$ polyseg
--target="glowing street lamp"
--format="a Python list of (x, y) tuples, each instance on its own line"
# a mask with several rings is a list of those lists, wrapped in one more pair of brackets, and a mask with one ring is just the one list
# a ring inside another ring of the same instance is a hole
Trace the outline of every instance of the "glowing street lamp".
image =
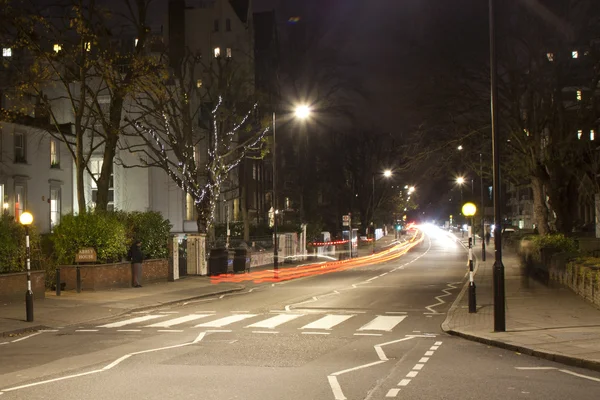
[[(473, 253), (472, 249), (473, 245), (472, 228), (472, 223), (468, 227), (468, 249), (469, 281), (469, 293), (468, 297), (469, 307), (469, 313), (476, 313), (476, 293), (474, 279), (473, 257)], [(476, 212), (476, 208), (475, 204), (469, 202), (462, 205), (462, 211), (463, 215), (472, 219)]]
[(294, 113), (296, 117), (296, 118), (304, 120), (305, 119), (307, 119), (310, 115), (312, 110), (311, 110), (310, 106), (306, 105), (299, 105), (295, 108)]
[(27, 322), (31, 322), (34, 320), (33, 313), (33, 294), (31, 284), (30, 250), (29, 225), (31, 225), (33, 221), (33, 217), (31, 213), (27, 212), (23, 212), (19, 218), (20, 223), (24, 226), (25, 230), (26, 248), (26, 260), (27, 282), (27, 289), (25, 297), (26, 303), (26, 318)]
[[(372, 223), (372, 253), (374, 253), (375, 243), (375, 227), (374, 223), (375, 201), (375, 173), (373, 173), (372, 176), (372, 217), (371, 215)], [(385, 169), (382, 174), (385, 178), (389, 178), (393, 176), (393, 171), (389, 169)]]

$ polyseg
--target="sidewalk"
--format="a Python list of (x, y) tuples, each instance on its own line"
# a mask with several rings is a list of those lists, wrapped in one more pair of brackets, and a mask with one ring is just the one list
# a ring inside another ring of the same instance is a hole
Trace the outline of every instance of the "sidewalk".
[[(549, 287), (525, 276), (517, 255), (508, 251), (503, 251), (502, 258), (505, 270), (506, 332), (494, 332), (493, 284), (492, 280), (494, 259), (493, 241), (489, 243), (491, 248), (486, 252), (486, 261), (477, 260), (475, 277), (477, 308), (477, 313), (468, 313), (468, 293), (466, 285), (452, 306), (442, 327), (445, 332), (479, 342), (563, 363), (600, 371), (600, 310), (568, 289), (551, 283)], [(480, 240), (474, 250), (475, 257), (481, 257)], [(466, 243), (466, 239), (459, 239)]]
[[(146, 285), (142, 288), (128, 288), (97, 291), (84, 291), (78, 294), (74, 291), (63, 291), (60, 297), (52, 291), (47, 291), (45, 300), (34, 300), (34, 322), (25, 322), (26, 314), (24, 301), (9, 303), (0, 303), (0, 337), (49, 328), (57, 328), (71, 325), (82, 324), (123, 314), (204, 297), (224, 294), (243, 290), (246, 286), (239, 284), (222, 282), (218, 284), (211, 283), (211, 277), (189, 276), (175, 282), (164, 282)], [(392, 233), (376, 242), (375, 252), (380, 251), (396, 242)], [(293, 268), (300, 265), (315, 262), (309, 260), (292, 263), (280, 264), (280, 268)], [(366, 256), (371, 254), (372, 246), (359, 245), (359, 256)], [(272, 264), (254, 268), (254, 271), (274, 269)]]

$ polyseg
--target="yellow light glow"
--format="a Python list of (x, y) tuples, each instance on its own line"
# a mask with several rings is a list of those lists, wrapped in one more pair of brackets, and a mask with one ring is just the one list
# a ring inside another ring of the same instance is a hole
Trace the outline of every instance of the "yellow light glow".
[(33, 222), (33, 218), (32, 214), (28, 212), (23, 212), (19, 218), (20, 223), (23, 225), (29, 225)]
[(388, 178), (392, 176), (392, 171), (388, 169), (384, 171), (383, 175)]
[(295, 116), (300, 119), (306, 119), (310, 116), (311, 110), (309, 106), (305, 105), (301, 105), (296, 107), (295, 112)]
[(476, 205), (472, 203), (468, 202), (463, 205), (462, 210), (463, 216), (464, 214), (467, 218), (468, 217), (475, 215), (476, 211)]
[(459, 177), (456, 179), (456, 183), (460, 185), (464, 184), (465, 182), (465, 178), (463, 177)]
[(5, 202), (4, 204), (3, 202), (3, 209), (6, 210), (9, 208), (9, 204)]

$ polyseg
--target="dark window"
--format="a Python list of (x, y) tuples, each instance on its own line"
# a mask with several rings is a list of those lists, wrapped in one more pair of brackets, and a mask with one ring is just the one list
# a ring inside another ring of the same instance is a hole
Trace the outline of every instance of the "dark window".
[(216, 19), (214, 21), (214, 31), (217, 32), (219, 31), (219, 21), (220, 20)]
[(26, 156), (26, 144), (25, 135), (22, 133), (15, 133), (14, 138), (14, 163), (27, 163)]
[(230, 19), (226, 19), (226, 31), (229, 31), (227, 32), (231, 31), (231, 21)]

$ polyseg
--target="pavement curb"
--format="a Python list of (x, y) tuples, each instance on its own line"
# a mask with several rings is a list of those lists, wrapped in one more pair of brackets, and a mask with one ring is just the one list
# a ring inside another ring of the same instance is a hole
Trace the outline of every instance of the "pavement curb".
[(559, 363), (572, 366), (583, 368), (600, 372), (600, 362), (578, 358), (550, 352), (535, 350), (524, 346), (512, 344), (500, 341), (453, 330), (449, 330), (445, 333), (455, 336), (461, 337), (473, 341), (496, 347), (501, 348), (536, 357), (545, 359)]
[[(126, 309), (122, 312), (111, 316), (98, 318), (90, 320), (74, 322), (64, 326), (66, 327), (81, 324), (89, 323), (110, 318), (119, 317), (128, 313), (135, 312), (139, 312), (164, 306), (208, 297), (217, 296), (239, 292), (245, 289), (245, 285), (238, 288), (229, 289), (207, 293), (197, 295), (163, 302), (159, 302), (148, 305)], [(20, 335), (25, 333), (34, 332), (47, 329), (52, 329), (54, 328), (43, 325), (36, 325), (30, 327), (22, 328), (10, 331), (0, 332), (0, 337), (8, 337)]]

